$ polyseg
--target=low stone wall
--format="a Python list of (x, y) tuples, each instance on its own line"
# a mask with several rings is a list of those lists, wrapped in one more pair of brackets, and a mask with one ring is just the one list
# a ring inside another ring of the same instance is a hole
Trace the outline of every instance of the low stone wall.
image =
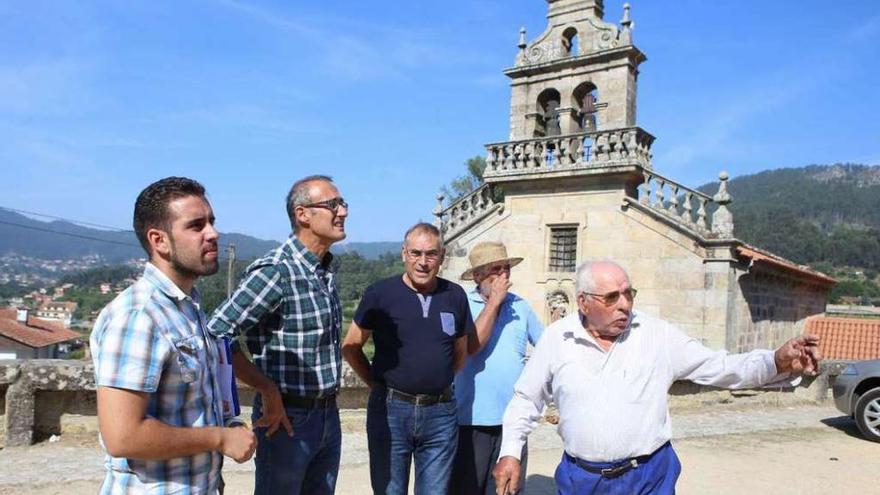
[[(21, 361), (0, 361), (0, 410), (4, 410), (5, 446), (26, 446), (60, 432), (61, 417), (65, 414), (96, 415), (96, 407), (93, 365), (89, 362), (66, 360), (25, 360)], [(778, 403), (783, 400), (825, 401), (834, 379), (848, 363), (840, 361), (823, 363), (822, 372), (818, 377), (806, 379), (796, 388), (730, 391), (683, 382), (676, 382), (670, 391), (670, 403), (673, 407), (690, 405), (698, 407), (737, 400), (765, 403)], [(365, 385), (347, 364), (343, 367), (342, 387), (337, 402), (340, 408), (348, 409), (365, 408), (369, 392)], [(239, 388), (242, 404), (250, 404), (255, 390), (243, 385)]]

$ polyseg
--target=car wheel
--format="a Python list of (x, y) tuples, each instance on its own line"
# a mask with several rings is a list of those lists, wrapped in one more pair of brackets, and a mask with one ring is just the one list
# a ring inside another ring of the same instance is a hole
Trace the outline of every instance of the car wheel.
[(857, 425), (862, 434), (869, 440), (876, 442), (880, 442), (880, 388), (876, 388), (868, 391), (861, 396), (855, 406), (855, 417)]

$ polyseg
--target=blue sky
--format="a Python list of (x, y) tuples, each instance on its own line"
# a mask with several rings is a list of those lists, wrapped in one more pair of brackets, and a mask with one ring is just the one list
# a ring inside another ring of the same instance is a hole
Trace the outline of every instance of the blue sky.
[[(510, 91), (503, 69), (513, 65), (519, 27), (526, 26), (530, 40), (545, 29), (546, 2), (541, 0), (335, 1), (180, 0), (169, 2), (32, 0), (25, 2), (0, 1), (0, 162), (0, 205), (128, 229), (134, 198), (147, 183), (168, 175), (188, 175), (206, 184), (221, 230), (280, 240), (289, 233), (282, 201), (292, 180), (310, 173), (331, 173), (351, 206), (348, 241), (395, 240), (418, 219), (430, 220), (438, 188), (464, 171), (464, 159), (484, 152), (482, 144), (507, 139)], [(656, 137), (653, 165), (660, 173), (693, 187), (714, 179), (722, 168), (736, 176), (773, 168), (848, 161), (880, 165), (880, 12), (875, 1), (631, 1), (635, 43), (648, 57), (639, 78), (638, 122)], [(623, 0), (606, 2), (606, 20), (620, 20)]]

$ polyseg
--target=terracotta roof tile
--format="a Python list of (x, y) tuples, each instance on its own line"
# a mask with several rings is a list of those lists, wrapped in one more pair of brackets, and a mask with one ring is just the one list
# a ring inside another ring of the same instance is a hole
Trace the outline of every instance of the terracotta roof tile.
[(66, 328), (62, 324), (40, 318), (29, 316), (27, 325), (18, 322), (15, 308), (1, 308), (0, 313), (0, 335), (16, 341), (33, 348), (40, 348), (59, 343), (81, 338), (80, 334)]
[(749, 258), (755, 262), (760, 262), (768, 264), (780, 269), (807, 277), (823, 284), (832, 285), (836, 283), (836, 280), (822, 273), (803, 265), (798, 265), (784, 258), (750, 245), (744, 244), (736, 248), (737, 254), (741, 256)]
[(815, 316), (808, 319), (806, 323), (806, 331), (818, 335), (820, 339), (820, 350), (824, 359), (858, 360), (875, 359), (880, 358), (880, 319), (831, 317)]

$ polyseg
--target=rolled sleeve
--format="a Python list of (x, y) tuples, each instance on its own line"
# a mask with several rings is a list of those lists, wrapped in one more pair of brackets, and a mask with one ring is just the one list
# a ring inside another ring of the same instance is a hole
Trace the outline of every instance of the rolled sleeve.
[(275, 265), (258, 266), (251, 271), (235, 291), (213, 314), (208, 326), (210, 333), (215, 336), (239, 336), (255, 326), (267, 315), (275, 311), (278, 307), (283, 296), (283, 289), (280, 284), (282, 277)]

